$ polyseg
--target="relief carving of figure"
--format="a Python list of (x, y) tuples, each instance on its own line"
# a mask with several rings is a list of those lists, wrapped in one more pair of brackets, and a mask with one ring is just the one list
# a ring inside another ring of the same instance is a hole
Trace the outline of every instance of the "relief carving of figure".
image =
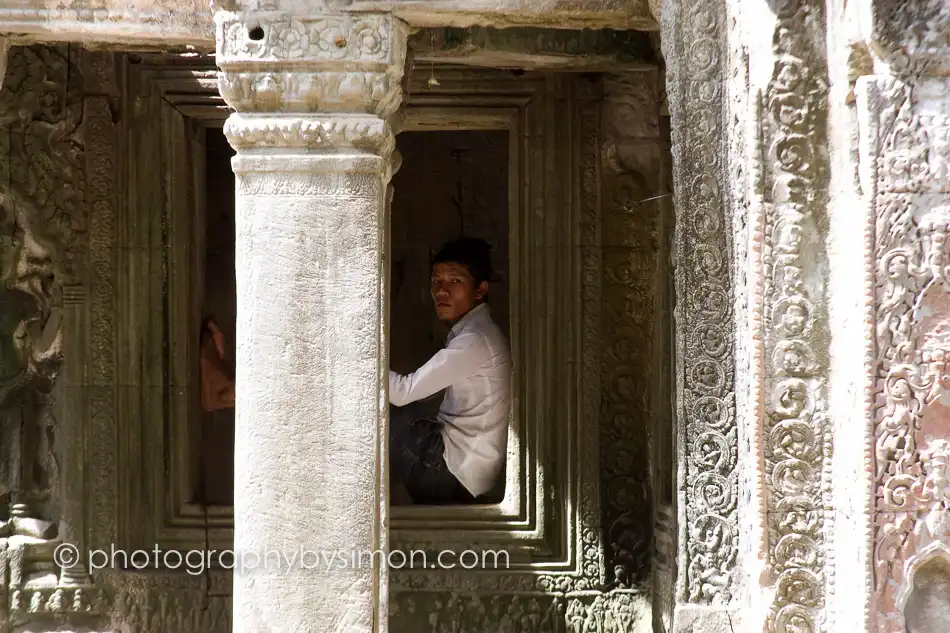
[(49, 417), (49, 398), (62, 366), (62, 310), (57, 299), (58, 291), (51, 249), (31, 224), (38, 216), (27, 198), (8, 190), (0, 203), (4, 213), (4, 238), (0, 268), (0, 449), (3, 453), (0, 463), (0, 536), (21, 535), (37, 538), (55, 537), (56, 527), (52, 521), (43, 519), (41, 507), (48, 501), (58, 471), (53, 446), (55, 431)]
[(11, 51), (0, 97), (0, 124), (5, 140), (3, 149), (9, 156), (9, 181), (0, 192), (0, 537), (15, 535), (43, 539), (56, 537), (58, 470), (55, 421), (51, 407), (63, 362), (62, 285), (82, 283), (82, 258), (85, 247), (86, 219), (82, 129), (83, 99), (79, 63), (71, 57), (68, 47), (24, 46)]

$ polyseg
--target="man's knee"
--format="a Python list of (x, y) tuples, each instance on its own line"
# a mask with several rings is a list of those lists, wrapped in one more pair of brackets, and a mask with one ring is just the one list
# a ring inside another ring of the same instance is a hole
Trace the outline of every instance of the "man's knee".
[(391, 429), (398, 426), (406, 426), (410, 425), (414, 416), (414, 407), (410, 404), (401, 407), (390, 404), (389, 407), (389, 413), (390, 427)]

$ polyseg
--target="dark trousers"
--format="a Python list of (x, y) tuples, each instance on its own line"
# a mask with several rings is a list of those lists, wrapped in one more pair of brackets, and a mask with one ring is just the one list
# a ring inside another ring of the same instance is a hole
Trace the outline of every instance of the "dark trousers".
[(404, 485), (415, 504), (433, 505), (438, 504), (458, 504), (473, 503), (475, 499), (448, 469), (444, 457), (444, 443), (441, 432), (442, 423), (427, 413), (426, 408), (422, 403), (411, 403), (402, 407), (390, 406), (390, 465), (393, 476)]

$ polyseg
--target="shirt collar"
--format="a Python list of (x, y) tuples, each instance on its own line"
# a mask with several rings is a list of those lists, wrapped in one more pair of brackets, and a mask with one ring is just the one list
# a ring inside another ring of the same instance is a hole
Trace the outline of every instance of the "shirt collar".
[(479, 318), (483, 314), (487, 315), (489, 310), (488, 304), (483, 302), (473, 308), (460, 319), (451, 329), (447, 337), (447, 342), (452, 340), (466, 325)]

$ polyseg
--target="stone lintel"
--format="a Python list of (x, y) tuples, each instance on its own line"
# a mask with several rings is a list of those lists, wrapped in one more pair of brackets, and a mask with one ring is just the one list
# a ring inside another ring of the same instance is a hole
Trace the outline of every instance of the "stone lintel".
[(0, 9), (0, 32), (12, 39), (15, 45), (29, 45), (36, 42), (75, 42), (90, 45), (109, 45), (123, 49), (145, 47), (165, 50), (171, 47), (193, 47), (203, 50), (214, 50), (214, 40), (212, 15), (205, 2), (198, 0), (160, 0), (151, 6), (134, 9), (124, 6), (109, 6), (109, 2), (86, 8), (81, 7), (79, 2), (70, 4), (69, 8), (44, 6), (37, 2), (25, 2), (26, 6), (12, 6), (20, 3), (8, 3)]
[(355, 0), (348, 8), (353, 11), (387, 10), (414, 27), (430, 28), (446, 26), (460, 28), (482, 26), (499, 28), (522, 27), (580, 29), (595, 29), (608, 28), (621, 29), (658, 30), (659, 26), (646, 0), (570, 0), (557, 2), (526, 0), (411, 0), (384, 1), (380, 0)]
[(649, 34), (639, 31), (546, 29), (542, 28), (513, 28), (503, 29), (480, 27), (465, 29), (448, 27), (418, 30), (410, 39), (409, 46), (417, 63), (461, 63), (475, 66), (543, 70), (590, 71), (643, 69), (657, 66), (659, 62)]
[[(0, 32), (7, 34), (19, 44), (50, 40), (141, 49), (180, 47), (192, 47), (200, 51), (214, 51), (213, 11), (207, 0), (168, 0), (121, 2), (117, 0), (79, 0), (60, 6), (28, 0), (13, 0), (0, 8)], [(657, 30), (654, 1), (640, 0), (562, 0), (555, 3), (530, 0), (404, 0), (389, 2), (375, 0), (358, 0), (348, 7), (353, 11), (384, 11), (418, 28), (447, 26), (466, 28), (473, 26), (554, 28), (565, 29), (598, 29), (603, 28)], [(313, 13), (320, 13), (314, 6)]]

